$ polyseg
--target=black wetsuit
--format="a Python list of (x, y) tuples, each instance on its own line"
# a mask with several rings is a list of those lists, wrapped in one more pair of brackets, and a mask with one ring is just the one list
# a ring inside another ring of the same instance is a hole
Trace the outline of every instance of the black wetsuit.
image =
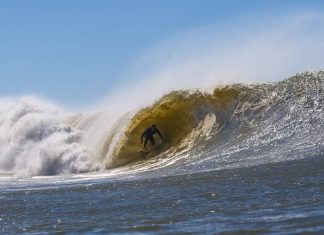
[(158, 134), (161, 139), (163, 139), (162, 135), (159, 130), (159, 129), (155, 127), (156, 128), (152, 127), (150, 127), (146, 129), (143, 133), (141, 137), (141, 140), (142, 142), (144, 137), (145, 139), (144, 144), (144, 148), (146, 148), (147, 143), (149, 140), (151, 144), (154, 145), (155, 145), (155, 140), (153, 136), (155, 135), (153, 134)]

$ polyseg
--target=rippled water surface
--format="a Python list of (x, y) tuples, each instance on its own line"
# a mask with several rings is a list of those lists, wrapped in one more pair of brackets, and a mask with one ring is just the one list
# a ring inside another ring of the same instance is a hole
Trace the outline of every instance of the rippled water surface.
[(79, 233), (101, 233), (124, 234), (130, 233), (145, 234), (213, 234), (217, 233), (232, 234), (281, 234), (316, 233), (320, 234), (324, 232), (324, 162), (323, 155), (305, 160), (292, 161), (262, 165), (254, 167), (182, 175), (169, 177), (147, 178), (140, 177), (134, 179), (98, 180), (73, 183), (48, 187), (32, 184), (19, 189), (19, 187), (8, 190), (1, 188), (1, 214), (0, 221), (2, 233), (39, 233), (56, 232)]

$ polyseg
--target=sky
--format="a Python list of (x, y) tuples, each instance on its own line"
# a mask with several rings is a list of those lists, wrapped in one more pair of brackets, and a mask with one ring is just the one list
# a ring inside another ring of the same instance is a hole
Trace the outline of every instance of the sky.
[[(142, 84), (151, 79), (147, 74), (141, 78), (139, 74), (145, 71), (173, 61), (179, 64), (189, 56), (195, 56), (197, 51), (213, 40), (213, 36), (205, 31), (210, 31), (223, 36), (223, 40), (231, 41), (234, 37), (237, 44), (230, 44), (231, 47), (239, 46), (238, 41), (247, 39), (243, 36), (253, 34), (254, 30), (267, 33), (270, 21), (279, 24), (284, 21), (286, 16), (295, 15), (301, 12), (322, 12), (324, 5), (323, 1), (276, 0), (270, 1), (248, 0), (219, 1), (215, 0), (165, 0), (161, 1), (141, 0), (58, 0), (54, 1), (32, 0), (0, 0), (0, 97), (34, 95), (49, 99), (65, 106), (86, 106), (99, 101), (111, 93), (116, 93), (125, 86), (130, 86), (140, 80)], [(176, 60), (171, 59), (167, 56), (174, 51), (182, 51)], [(197, 48), (186, 54), (187, 49), (184, 45)], [(242, 29), (250, 29), (250, 33), (238, 34)], [(218, 50), (222, 49), (222, 41), (218, 39)], [(305, 68), (296, 63), (296, 70)], [(310, 44), (309, 40), (298, 45)], [(165, 79), (165, 84), (173, 81)], [(182, 67), (189, 67), (185, 63)], [(219, 64), (224, 63), (219, 59)], [(208, 60), (202, 60), (208, 64)], [(277, 17), (281, 20), (276, 22)], [(258, 57), (251, 57), (252, 60)], [(164, 75), (169, 74), (164, 71)]]

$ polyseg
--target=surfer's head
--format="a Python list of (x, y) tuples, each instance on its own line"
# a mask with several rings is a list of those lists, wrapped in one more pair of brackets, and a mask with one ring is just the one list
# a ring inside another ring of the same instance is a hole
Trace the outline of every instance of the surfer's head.
[(157, 129), (156, 125), (154, 123), (151, 127), (154, 129)]

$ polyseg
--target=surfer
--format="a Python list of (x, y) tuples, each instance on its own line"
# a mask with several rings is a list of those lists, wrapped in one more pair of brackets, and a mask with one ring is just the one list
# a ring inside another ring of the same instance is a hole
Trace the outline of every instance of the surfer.
[(156, 126), (154, 123), (153, 125), (149, 127), (145, 130), (141, 136), (141, 144), (143, 143), (143, 139), (145, 138), (144, 145), (144, 149), (146, 149), (147, 142), (150, 141), (151, 144), (154, 145), (155, 145), (155, 143), (154, 134), (158, 134), (162, 141), (163, 141), (163, 137), (160, 131)]

